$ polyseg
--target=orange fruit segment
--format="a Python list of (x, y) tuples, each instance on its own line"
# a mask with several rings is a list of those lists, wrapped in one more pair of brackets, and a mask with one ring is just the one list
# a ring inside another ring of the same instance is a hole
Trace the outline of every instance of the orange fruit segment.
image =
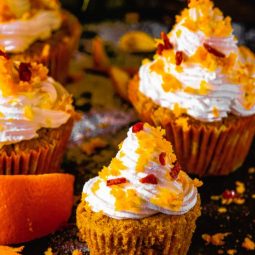
[(67, 174), (45, 174), (43, 175), (4, 175), (0, 176), (0, 243), (1, 245), (22, 243), (47, 235), (50, 233), (55, 231), (67, 222), (70, 216), (73, 204), (73, 192), (74, 176)]

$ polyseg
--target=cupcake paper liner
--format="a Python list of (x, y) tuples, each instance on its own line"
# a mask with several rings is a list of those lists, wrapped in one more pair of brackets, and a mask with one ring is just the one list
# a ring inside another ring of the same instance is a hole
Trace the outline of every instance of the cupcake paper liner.
[(64, 83), (68, 74), (69, 63), (74, 52), (77, 50), (81, 33), (81, 26), (79, 22), (75, 16), (64, 10), (62, 13), (63, 18), (63, 22), (61, 27), (58, 31), (54, 32), (52, 36), (48, 39), (44, 41), (38, 41), (33, 44), (24, 52), (19, 54), (15, 54), (11, 55), (12, 59), (25, 62), (35, 62), (43, 64), (49, 68), (49, 75), (58, 81)]
[(195, 231), (197, 217), (200, 216), (200, 200), (198, 197), (198, 201), (194, 208), (185, 214), (184, 215), (176, 216), (165, 215), (160, 213), (143, 219), (137, 220), (128, 219), (126, 220), (119, 220), (113, 219), (100, 213), (93, 213), (88, 207), (84, 201), (80, 203), (77, 210), (77, 225), (79, 229), (79, 235), (81, 240), (87, 242), (91, 255), (129, 255), (150, 254), (157, 255), (161, 254), (166, 255), (186, 255), (188, 251), (194, 231)]
[(139, 80), (136, 76), (131, 82), (129, 88), (129, 96), (132, 103), (136, 109), (142, 121), (146, 121), (155, 126), (161, 126), (166, 129), (166, 138), (172, 142), (177, 157), (184, 170), (191, 174), (195, 174), (200, 176), (211, 175), (227, 175), (240, 167), (243, 163), (248, 153), (255, 134), (255, 115), (247, 117), (230, 116), (221, 122), (209, 123), (196, 121), (188, 116), (185, 116), (189, 123), (188, 127), (176, 123), (176, 118), (170, 110), (157, 105), (150, 99), (140, 93), (138, 88), (139, 84)]
[(25, 141), (10, 145), (6, 145), (1, 148), (0, 153), (0, 174), (3, 175), (31, 174), (41, 174), (45, 173), (58, 172), (60, 169), (60, 167), (67, 143), (69, 139), (72, 130), (73, 122), (71, 119), (69, 121), (58, 128), (52, 129), (43, 129), (39, 130), (39, 137), (31, 140)]

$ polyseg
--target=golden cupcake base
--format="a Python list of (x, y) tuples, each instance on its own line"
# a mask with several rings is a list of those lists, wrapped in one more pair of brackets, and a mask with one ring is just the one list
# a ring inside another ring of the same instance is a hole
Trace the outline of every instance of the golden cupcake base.
[(173, 216), (162, 214), (160, 213), (143, 219), (135, 220), (131, 219), (119, 220), (111, 218), (101, 213), (94, 213), (85, 202), (81, 202), (77, 209), (77, 224), (79, 231), (79, 236), (82, 241), (86, 241), (90, 250), (90, 255), (137, 255), (142, 254), (161, 255), (186, 255), (188, 251), (194, 231), (196, 227), (196, 219), (201, 215), (200, 204), (200, 197), (195, 205), (190, 211), (183, 215), (177, 216)]

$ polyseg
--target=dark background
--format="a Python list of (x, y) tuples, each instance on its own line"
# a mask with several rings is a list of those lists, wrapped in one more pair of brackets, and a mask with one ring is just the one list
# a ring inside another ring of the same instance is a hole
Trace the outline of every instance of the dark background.
[[(67, 8), (77, 15), (83, 21), (97, 21), (107, 19), (109, 18), (114, 19), (122, 18), (124, 13), (134, 11), (140, 13), (143, 18), (150, 19), (157, 19), (159, 20), (166, 15), (170, 17), (174, 17), (181, 10), (186, 6), (186, 0), (114, 0), (61, 0), (63, 7)], [(248, 26), (255, 26), (255, 18), (254, 14), (255, 8), (255, 0), (215, 0), (215, 5), (221, 9), (225, 15), (231, 16), (234, 22), (239, 22), (244, 23)]]

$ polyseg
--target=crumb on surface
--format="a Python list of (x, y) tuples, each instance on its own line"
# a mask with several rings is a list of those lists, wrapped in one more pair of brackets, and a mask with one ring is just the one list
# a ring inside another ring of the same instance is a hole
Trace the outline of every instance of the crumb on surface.
[(235, 182), (236, 186), (236, 192), (239, 194), (243, 194), (245, 191), (245, 184), (243, 182), (237, 181)]
[(225, 207), (219, 207), (218, 210), (219, 213), (226, 213), (227, 212), (227, 208)]
[(223, 245), (225, 244), (224, 239), (227, 236), (231, 234), (228, 232), (226, 233), (217, 233), (213, 235), (205, 234), (202, 235), (202, 239), (206, 241), (207, 243), (205, 244), (211, 244), (217, 246)]
[(51, 247), (49, 247), (44, 253), (44, 255), (54, 255), (54, 254)]
[(237, 253), (237, 250), (235, 249), (228, 249), (227, 252), (228, 255), (233, 255)]
[(72, 252), (72, 255), (82, 255), (82, 252), (80, 250), (76, 249)]
[(249, 175), (250, 174), (254, 174), (255, 172), (255, 167), (250, 167), (248, 170)]
[(252, 241), (249, 237), (245, 237), (245, 238), (242, 244), (242, 247), (246, 249), (247, 250), (255, 250), (255, 245), (254, 241)]

